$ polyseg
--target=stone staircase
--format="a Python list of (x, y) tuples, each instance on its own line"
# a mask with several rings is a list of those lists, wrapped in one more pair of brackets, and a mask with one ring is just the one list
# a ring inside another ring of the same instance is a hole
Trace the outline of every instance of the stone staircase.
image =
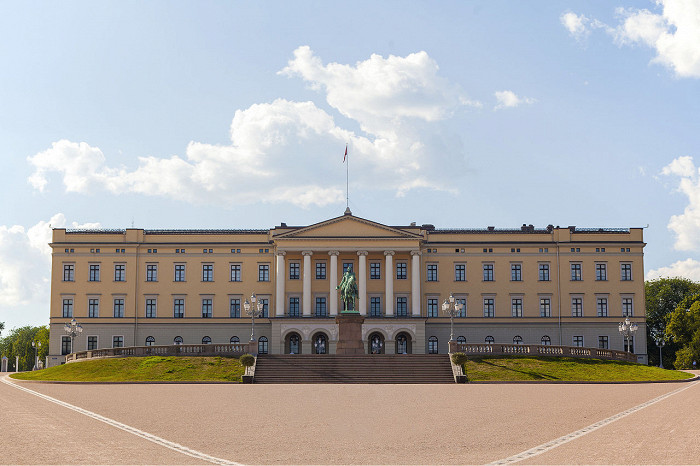
[(254, 383), (355, 383), (376, 384), (380, 383), (393, 384), (424, 383), (455, 383), (448, 354), (430, 355), (418, 354), (416, 355), (259, 355), (256, 363)]

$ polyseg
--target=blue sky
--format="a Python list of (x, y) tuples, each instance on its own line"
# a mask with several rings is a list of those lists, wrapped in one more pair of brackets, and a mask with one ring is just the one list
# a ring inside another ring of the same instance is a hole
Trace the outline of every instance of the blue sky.
[(616, 0), (577, 2), (332, 2), (0, 2), (0, 128), (3, 208), (0, 212), (0, 319), (8, 328), (48, 323), (50, 226), (122, 228), (268, 228), (280, 223), (307, 224), (341, 215), (345, 207), (345, 166), (341, 163), (346, 142), (350, 153), (350, 206), (354, 214), (386, 224), (431, 223), (439, 227), (517, 227), (523, 223), (615, 227), (645, 226), (647, 277), (683, 275), (700, 281), (700, 180), (693, 157), (700, 156), (700, 4), (692, 0), (639, 1)]

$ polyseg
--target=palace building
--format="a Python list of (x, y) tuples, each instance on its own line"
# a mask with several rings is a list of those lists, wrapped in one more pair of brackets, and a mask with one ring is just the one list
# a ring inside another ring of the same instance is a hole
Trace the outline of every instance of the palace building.
[[(339, 331), (334, 317), (343, 309), (336, 288), (345, 269), (353, 269), (360, 289), (356, 309), (364, 318), (362, 333), (367, 353), (447, 353), (451, 321), (441, 305), (451, 293), (463, 306), (453, 323), (456, 341), (478, 344), (540, 344), (631, 350), (646, 364), (646, 336), (644, 302), (643, 229), (520, 226), (516, 229), (442, 229), (429, 225), (390, 226), (356, 217), (348, 209), (343, 216), (306, 226), (280, 225), (270, 229), (214, 230), (71, 230), (53, 229), (49, 365), (61, 363), (67, 353), (108, 347), (249, 342), (252, 323), (243, 306), (253, 292), (263, 306), (262, 315), (254, 320), (259, 353), (334, 353)], [(618, 330), (618, 323), (628, 317), (640, 327), (629, 346)], [(72, 343), (63, 326), (74, 317), (84, 330)]]

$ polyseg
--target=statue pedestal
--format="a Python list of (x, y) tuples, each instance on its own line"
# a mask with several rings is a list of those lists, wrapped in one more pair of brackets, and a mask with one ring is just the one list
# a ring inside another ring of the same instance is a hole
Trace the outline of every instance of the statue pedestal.
[(338, 325), (339, 334), (336, 349), (336, 354), (341, 355), (348, 355), (365, 354), (364, 343), (362, 339), (362, 324), (365, 318), (358, 313), (341, 313), (334, 319)]

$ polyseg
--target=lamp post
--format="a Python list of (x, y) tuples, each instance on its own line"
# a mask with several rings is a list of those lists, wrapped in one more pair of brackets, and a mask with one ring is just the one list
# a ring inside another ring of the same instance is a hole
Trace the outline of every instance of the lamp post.
[(452, 293), (451, 293), (448, 299), (445, 299), (442, 305), (442, 310), (450, 316), (450, 341), (454, 341), (453, 322), (454, 318), (458, 315), (463, 307), (461, 303), (457, 302)]
[(264, 306), (262, 302), (256, 296), (254, 292), (253, 292), (250, 298), (250, 301), (246, 299), (243, 306), (245, 311), (247, 315), (251, 317), (252, 321), (251, 326), (251, 336), (250, 340), (253, 341), (255, 340), (254, 334), (254, 330), (255, 318), (261, 316), (263, 312)]
[(31, 343), (35, 353), (35, 362), (34, 366), (32, 370), (37, 370), (38, 366), (38, 350), (41, 346), (41, 342), (39, 341), (32, 341)]
[(626, 339), (627, 343), (627, 351), (630, 352), (630, 339), (633, 338), (634, 333), (639, 329), (636, 323), (631, 322), (629, 317), (627, 317), (624, 322), (619, 323), (618, 329), (622, 336)]
[(664, 345), (665, 347), (665, 342), (663, 338), (659, 334), (655, 339), (656, 344), (659, 348), (659, 367), (663, 369), (662, 354), (662, 349)]
[(64, 327), (64, 331), (70, 336), (71, 340), (71, 353), (74, 353), (74, 340), (76, 336), (82, 333), (83, 329), (81, 325), (73, 317), (70, 322), (66, 323)]

